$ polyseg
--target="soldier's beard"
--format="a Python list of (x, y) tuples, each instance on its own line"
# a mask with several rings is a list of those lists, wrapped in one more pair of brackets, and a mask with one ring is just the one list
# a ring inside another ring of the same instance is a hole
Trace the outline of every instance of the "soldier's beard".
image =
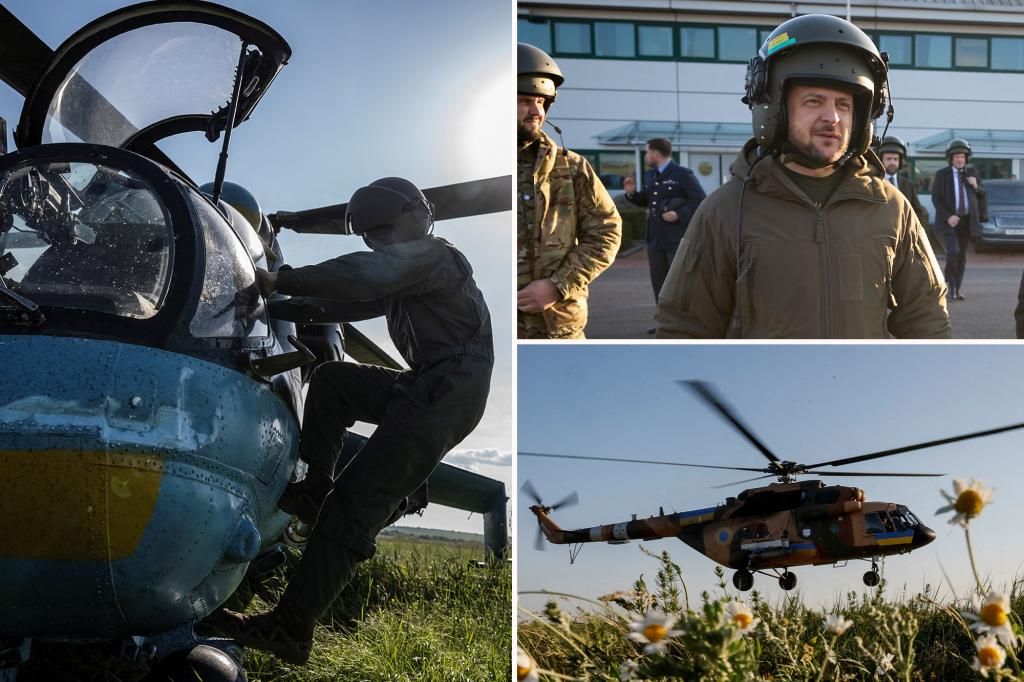
[(813, 143), (813, 136), (806, 141), (790, 141), (797, 150), (811, 161), (819, 163), (822, 167), (830, 165), (839, 160), (847, 152), (849, 145), (849, 139), (844, 140), (835, 150), (829, 154), (824, 153)]
[(535, 126), (529, 126), (524, 122), (517, 122), (517, 131), (518, 141), (521, 143), (526, 143), (535, 141), (540, 139), (543, 121), (541, 121)]

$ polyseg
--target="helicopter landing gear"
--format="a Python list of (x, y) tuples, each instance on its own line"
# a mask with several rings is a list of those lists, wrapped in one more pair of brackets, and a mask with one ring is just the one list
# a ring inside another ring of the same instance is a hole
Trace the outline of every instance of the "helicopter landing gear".
[(863, 578), (864, 584), (869, 587), (876, 587), (880, 582), (880, 577), (877, 563), (872, 559), (872, 566), (870, 570), (864, 573)]
[(797, 583), (797, 576), (793, 573), (787, 570), (779, 576), (778, 582), (781, 588), (786, 591), (794, 589)]
[(741, 591), (749, 591), (753, 586), (754, 579), (752, 573), (745, 569), (740, 569), (734, 575), (732, 581), (736, 588)]
[(179, 651), (162, 659), (145, 679), (146, 682), (246, 682), (246, 676), (239, 662), (224, 650), (211, 645), (201, 644), (193, 648)]

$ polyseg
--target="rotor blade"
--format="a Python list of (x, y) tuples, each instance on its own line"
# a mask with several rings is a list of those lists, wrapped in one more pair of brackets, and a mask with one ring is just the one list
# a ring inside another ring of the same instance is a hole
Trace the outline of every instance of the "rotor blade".
[(542, 505), (542, 498), (528, 479), (522, 485), (520, 489), (531, 499), (538, 505)]
[(23, 23), (8, 10), (0, 4), (0, 78), (22, 96), (26, 96), (43, 68), (52, 56), (53, 50), (40, 39)]
[(772, 462), (780, 461), (746, 426), (720, 398), (709, 385), (700, 381), (691, 380), (676, 382), (683, 386), (688, 386), (747, 438), (750, 443)]
[(711, 486), (712, 489), (718, 489), (725, 488), (754, 481), (761, 480), (767, 478), (771, 478), (775, 476), (775, 474), (769, 474), (765, 475), (738, 481), (735, 481), (721, 485)]
[(545, 453), (523, 452), (517, 452), (519, 456), (554, 458), (597, 461), (618, 462), (648, 464), (689, 467), (697, 468), (720, 469), (769, 473), (767, 469), (763, 468), (705, 465), (675, 462), (652, 460), (645, 460), (622, 458), (616, 458), (588, 456), (565, 455)]
[[(513, 181), (511, 175), (436, 187), (422, 191), (434, 207), (434, 220), (445, 220), (510, 210), (513, 206)], [(294, 212), (280, 211), (267, 216), (276, 229), (287, 228), (300, 233), (327, 234), (345, 234), (344, 224), (347, 203)]]
[(947, 475), (942, 473), (893, 473), (871, 472), (824, 472), (810, 471), (806, 474), (821, 476), (845, 476), (892, 477), (939, 477)]
[(546, 551), (546, 545), (544, 541), (544, 537), (539, 523), (538, 522), (537, 530), (534, 543), (534, 548), (539, 551)]
[(575, 491), (568, 495), (562, 500), (549, 507), (553, 511), (563, 507), (567, 507), (577, 505), (579, 500), (578, 495)]
[(953, 437), (931, 441), (903, 447), (875, 452), (857, 456), (832, 460), (803, 467), (802, 471), (808, 471), (815, 468), (826, 466), (839, 466), (903, 453), (927, 448), (1001, 433), (1018, 429), (1024, 428), (1024, 422), (1012, 425), (980, 431)]

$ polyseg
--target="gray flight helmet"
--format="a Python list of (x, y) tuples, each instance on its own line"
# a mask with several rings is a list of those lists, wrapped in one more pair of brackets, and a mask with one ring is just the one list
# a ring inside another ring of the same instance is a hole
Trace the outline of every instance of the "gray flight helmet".
[(786, 138), (787, 124), (785, 102), (786, 85), (790, 81), (803, 81), (821, 84), (852, 92), (855, 98), (856, 107), (849, 152), (855, 156), (864, 154), (869, 148), (873, 134), (873, 121), (884, 112), (887, 95), (887, 58), (863, 31), (851, 23), (832, 15), (810, 14), (790, 19), (777, 27), (767, 38), (757, 54), (748, 65), (744, 101), (752, 110), (753, 134), (761, 146), (777, 152)]
[(564, 81), (564, 76), (555, 61), (544, 51), (530, 44), (519, 42), (517, 48), (517, 90), (518, 94), (542, 96), (547, 100), (546, 107), (554, 101), (557, 95), (557, 89)]
[(413, 183), (405, 179), (396, 177), (385, 177), (356, 190), (347, 204), (345, 218), (345, 234), (361, 235), (371, 248), (384, 244), (408, 241), (425, 237), (433, 226), (433, 206)]
[(889, 135), (883, 139), (877, 149), (877, 153), (880, 158), (883, 153), (897, 153), (901, 156), (898, 168), (900, 171), (904, 168), (907, 155), (907, 146), (899, 136)]
[(971, 152), (971, 144), (962, 138), (954, 138), (947, 144), (945, 152), (946, 156), (948, 162), (952, 163), (952, 156), (957, 153), (965, 153), (969, 161)]

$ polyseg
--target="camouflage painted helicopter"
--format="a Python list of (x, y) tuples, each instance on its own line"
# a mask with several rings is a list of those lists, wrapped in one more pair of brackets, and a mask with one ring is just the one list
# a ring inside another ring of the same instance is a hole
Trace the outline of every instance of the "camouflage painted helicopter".
[(908, 553), (935, 540), (935, 532), (923, 524), (905, 505), (889, 502), (868, 502), (861, 488), (837, 485), (827, 486), (820, 480), (796, 482), (797, 475), (889, 477), (941, 476), (945, 474), (818, 471), (824, 467), (837, 467), (1023, 428), (1024, 423), (809, 465), (782, 460), (769, 450), (707, 384), (694, 381), (680, 383), (690, 388), (749, 441), (770, 463), (765, 467), (740, 467), (523, 452), (519, 456), (656, 464), (764, 473), (752, 480), (776, 477), (779, 483), (745, 490), (721, 505), (574, 530), (563, 530), (551, 517), (552, 510), (577, 503), (575, 492), (556, 504), (545, 506), (530, 481), (525, 482), (522, 490), (536, 502), (530, 509), (538, 521), (537, 549), (543, 549), (542, 536), (555, 545), (600, 542), (623, 544), (631, 540), (648, 540), (675, 537), (716, 562), (735, 571), (731, 582), (741, 591), (752, 589), (755, 573), (777, 577), (781, 589), (792, 590), (798, 579), (789, 569), (796, 566), (833, 564), (854, 559), (871, 561), (871, 567), (863, 576), (864, 584), (875, 587), (880, 581), (877, 562), (880, 557)]
[[(0, 376), (0, 634), (0, 681), (11, 682), (30, 655), (32, 641), (121, 642), (126, 653), (153, 661), (155, 680), (180, 670), (190, 679), (244, 680), (244, 673), (224, 642), (197, 637), (192, 627), (231, 596), (246, 577), (255, 580), (282, 561), (281, 542), (303, 535), (275, 505), (289, 479), (305, 474), (297, 450), (304, 383), (316, 363), (349, 357), (394, 367), (396, 363), (351, 325), (295, 325), (270, 318), (254, 287), (256, 266), (275, 271), (283, 262), (277, 229), (340, 234), (345, 205), (265, 216), (249, 194), (224, 182), (225, 164), (219, 163), (213, 186), (200, 188), (155, 145), (175, 135), (202, 130), (211, 143), (223, 138), (225, 160), (232, 130), (247, 119), (292, 52), (272, 27), (237, 11), (200, 1), (149, 2), (121, 9), (91, 22), (52, 51), (10, 12), (0, 6), (0, 77), (26, 98), (15, 137), (19, 151), (0, 156), (0, 349), (7, 369)], [(500, 556), (507, 537), (504, 484), (442, 463), (405, 509), (412, 513), (430, 501), (483, 513), (488, 552)], [(512, 209), (508, 177), (428, 189), (437, 221)]]

